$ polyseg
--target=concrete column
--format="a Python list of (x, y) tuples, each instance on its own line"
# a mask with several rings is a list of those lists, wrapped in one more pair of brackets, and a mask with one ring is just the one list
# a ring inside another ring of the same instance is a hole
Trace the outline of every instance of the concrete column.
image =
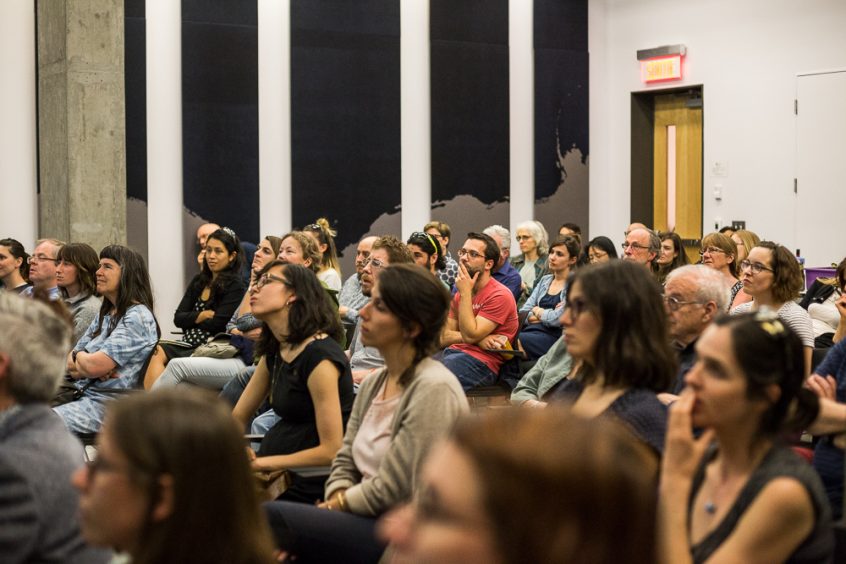
[(98, 249), (110, 243), (126, 243), (125, 107), (124, 86), (124, 0), (41, 0), (37, 3), (39, 169), (40, 173), (39, 232), (41, 236), (51, 236), (71, 241), (86, 242)]

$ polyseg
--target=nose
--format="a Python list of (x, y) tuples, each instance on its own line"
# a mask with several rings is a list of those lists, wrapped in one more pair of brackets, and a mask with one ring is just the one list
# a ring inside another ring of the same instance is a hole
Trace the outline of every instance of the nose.
[(559, 321), (563, 326), (568, 327), (572, 324), (572, 317), (570, 311), (570, 306), (565, 305), (561, 314)]
[(370, 318), (372, 300), (366, 303), (359, 311), (359, 315), (364, 321)]
[(71, 483), (78, 491), (82, 492), (86, 489), (88, 482), (88, 471), (87, 467), (83, 465), (73, 472), (70, 479)]
[(698, 388), (701, 382), (701, 369), (702, 362), (699, 360), (697, 360), (692, 368), (688, 372), (685, 376), (684, 381), (686, 385), (694, 389)]

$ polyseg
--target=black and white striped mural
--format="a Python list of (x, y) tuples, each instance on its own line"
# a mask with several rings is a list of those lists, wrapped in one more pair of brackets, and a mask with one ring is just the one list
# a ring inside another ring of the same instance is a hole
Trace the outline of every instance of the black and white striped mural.
[[(430, 93), (431, 207), (415, 213), (422, 221), (403, 226), (401, 51), (401, 0), (289, 0), (290, 128), (290, 158), (290, 197), (286, 209), (275, 211), (289, 222), (273, 230), (308, 224), (324, 215), (339, 229), (338, 249), (350, 249), (364, 233), (410, 233), (430, 217), (450, 223), (458, 236), (493, 223), (509, 224), (515, 199), (534, 198), (534, 215), (553, 231), (566, 220), (588, 227), (588, 89), (587, 0), (534, 0), (533, 32), (526, 37), (534, 51), (534, 89), (530, 103), (534, 109), (534, 158), (531, 164), (534, 186), (513, 186), (514, 149), (508, 134), (512, 125), (509, 56), (509, 0), (429, 0), (429, 83), (416, 85)], [(264, 189), (260, 187), (261, 71), (258, 35), (269, 32), (255, 1), (181, 0), (183, 226), (186, 275), (193, 267), (193, 232), (201, 222), (210, 220), (234, 227), (245, 240), (256, 242), (264, 234), (259, 227)], [(146, 216), (147, 179), (145, 78), (156, 66), (145, 58), (145, 0), (126, 0), (127, 170), (130, 243), (143, 248), (156, 218)]]

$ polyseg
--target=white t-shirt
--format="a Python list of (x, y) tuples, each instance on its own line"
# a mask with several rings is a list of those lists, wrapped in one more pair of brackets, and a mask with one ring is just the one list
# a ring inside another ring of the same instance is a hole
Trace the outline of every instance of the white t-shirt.
[(379, 391), (362, 419), (352, 446), (352, 454), (355, 465), (361, 473), (364, 480), (378, 474), (380, 464), (391, 444), (391, 430), (394, 417), (402, 394), (400, 393), (386, 400), (378, 398), (384, 394), (384, 384)]
[(328, 288), (337, 292), (341, 291), (343, 284), (340, 274), (334, 269), (329, 268), (317, 274), (318, 279), (325, 284)]

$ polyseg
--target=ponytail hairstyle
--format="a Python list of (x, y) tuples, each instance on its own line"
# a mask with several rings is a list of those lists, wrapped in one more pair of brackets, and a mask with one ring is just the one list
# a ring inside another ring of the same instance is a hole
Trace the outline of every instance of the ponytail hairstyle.
[(451, 300), (451, 296), (440, 281), (432, 276), (430, 272), (414, 264), (392, 264), (380, 272), (377, 282), (381, 299), (390, 312), (397, 317), (403, 329), (410, 334), (417, 330), (417, 335), (412, 338), (415, 351), (412, 363), (399, 378), (400, 386), (407, 387), (414, 378), (415, 370), (420, 361), (434, 353), (439, 346), (441, 332), (446, 320)]
[(331, 268), (337, 271), (340, 275), (341, 271), (338, 259), (336, 246), (334, 238), (338, 233), (330, 227), (329, 221), (325, 218), (321, 217), (316, 222), (305, 227), (304, 231), (311, 233), (316, 237), (320, 245), (327, 245), (326, 251), (322, 253), (322, 258), (320, 264), (320, 271)]
[(747, 385), (747, 395), (750, 399), (767, 398), (767, 389), (772, 385), (777, 385), (780, 393), (778, 397), (763, 415), (759, 424), (758, 435), (764, 437), (775, 436), (783, 431), (802, 430), (816, 418), (819, 410), (819, 404), (816, 394), (803, 387), (805, 374), (803, 345), (797, 335), (768, 307), (754, 312), (731, 316), (723, 315), (714, 322), (718, 326), (728, 328), (731, 333), (732, 351), (746, 379)]
[(10, 238), (6, 238), (4, 239), (0, 239), (0, 246), (8, 247), (11, 254), (15, 259), (21, 259), (21, 263), (18, 269), (23, 279), (27, 282), (29, 282), (29, 268), (28, 259), (30, 255), (26, 252), (22, 244), (17, 240)]

